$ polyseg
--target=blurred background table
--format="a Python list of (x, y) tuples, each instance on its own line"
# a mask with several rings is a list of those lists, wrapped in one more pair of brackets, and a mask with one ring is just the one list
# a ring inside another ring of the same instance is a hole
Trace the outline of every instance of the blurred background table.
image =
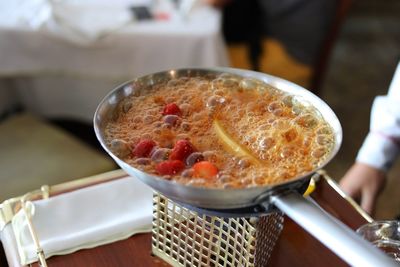
[[(66, 117), (91, 122), (96, 106), (106, 94), (118, 84), (142, 75), (169, 69), (188, 67), (228, 66), (228, 60), (221, 32), (221, 15), (219, 11), (208, 6), (193, 1), (194, 6), (183, 11), (174, 7), (174, 1), (160, 1), (164, 6), (154, 6), (155, 1), (121, 0), (112, 5), (101, 0), (97, 6), (95, 1), (35, 1), (27, 5), (27, 1), (20, 0), (21, 9), (25, 8), (27, 12), (4, 12), (9, 18), (0, 18), (0, 78), (7, 78), (6, 86), (0, 82), (0, 87), (7, 87), (9, 92), (2, 92), (0, 98), (18, 98), (13, 100), (19, 102), (29, 111), (47, 117)], [(129, 17), (132, 2), (152, 4), (155, 18), (146, 20), (139, 20)], [(29, 9), (43, 15), (42, 22), (38, 22), (39, 16), (34, 16), (35, 21), (29, 21)], [(16, 3), (12, 3), (1, 3), (3, 9)], [(166, 2), (170, 2), (170, 6), (165, 7)], [(106, 25), (106, 20), (110, 20), (110, 25)]]

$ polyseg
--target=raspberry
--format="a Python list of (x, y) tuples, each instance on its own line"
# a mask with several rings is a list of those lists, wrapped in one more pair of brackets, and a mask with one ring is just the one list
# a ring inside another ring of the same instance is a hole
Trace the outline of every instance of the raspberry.
[(176, 142), (174, 147), (169, 157), (170, 160), (176, 160), (185, 161), (187, 157), (195, 151), (195, 150), (192, 144), (188, 141), (183, 139), (184, 140), (179, 140)]
[(145, 140), (141, 140), (135, 147), (132, 152), (133, 155), (137, 157), (149, 157), (150, 154), (152, 150), (156, 145), (156, 144), (153, 140), (147, 139), (143, 139)]
[(178, 160), (166, 160), (168, 161), (164, 161), (156, 165), (156, 171), (161, 175), (173, 175), (178, 173), (184, 169), (184, 167), (185, 167), (183, 162)]
[(181, 115), (181, 111), (179, 107), (174, 103), (170, 103), (168, 104), (164, 107), (164, 108), (162, 112), (162, 115)]

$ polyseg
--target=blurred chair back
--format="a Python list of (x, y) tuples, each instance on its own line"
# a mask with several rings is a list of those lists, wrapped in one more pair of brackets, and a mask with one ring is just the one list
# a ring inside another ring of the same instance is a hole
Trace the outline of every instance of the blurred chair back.
[[(225, 38), (228, 45), (228, 51), (232, 67), (251, 69), (267, 73), (284, 78), (300, 85), (308, 89), (316, 94), (320, 94), (324, 78), (329, 65), (329, 61), (336, 41), (342, 25), (354, 0), (337, 0), (334, 4), (334, 9), (328, 24), (326, 33), (323, 34), (315, 52), (313, 63), (304, 63), (294, 57), (279, 38), (279, 33), (276, 38), (272, 32), (271, 37), (265, 30), (265, 15), (262, 11), (263, 3), (258, 1), (233, 0), (224, 8), (223, 29)], [(307, 4), (307, 1), (299, 1), (298, 5), (293, 5), (287, 12), (296, 12), (296, 9), (302, 4)], [(275, 33), (279, 32), (280, 28), (274, 29)], [(272, 19), (267, 17), (271, 22), (274, 23)], [(273, 6), (273, 2), (269, 5)]]
[(320, 94), (321, 90), (327, 69), (329, 65), (329, 61), (336, 41), (339, 33), (344, 21), (347, 16), (353, 2), (353, 0), (338, 0), (337, 6), (334, 19), (332, 23), (331, 28), (327, 35), (321, 48), (320, 54), (316, 63), (314, 66), (314, 72), (311, 79), (310, 90), (317, 94)]

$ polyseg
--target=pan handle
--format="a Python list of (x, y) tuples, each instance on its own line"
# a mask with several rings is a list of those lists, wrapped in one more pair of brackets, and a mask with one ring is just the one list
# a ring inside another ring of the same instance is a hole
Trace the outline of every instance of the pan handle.
[[(309, 198), (305, 198), (297, 192), (291, 192), (283, 195), (278, 195), (271, 197), (271, 202), (288, 216), (312, 235), (346, 262), (352, 266), (360, 266), (364, 267), (369, 266), (373, 267), (380, 266), (399, 266), (396, 262), (370, 243), (365, 240), (348, 227), (332, 216), (325, 211)], [(272, 203), (266, 202), (262, 204), (267, 207)]]

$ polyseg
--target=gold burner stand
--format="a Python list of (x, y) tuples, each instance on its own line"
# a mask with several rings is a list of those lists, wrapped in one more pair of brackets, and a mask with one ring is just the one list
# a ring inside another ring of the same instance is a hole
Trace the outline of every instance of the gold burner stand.
[(203, 215), (189, 209), (181, 206), (165, 197), (159, 194), (154, 194), (152, 241), (152, 253), (173, 266), (265, 266), (268, 259), (283, 227), (283, 216), (280, 212), (265, 216), (260, 219), (254, 217), (250, 218), (223, 218), (215, 216)]

